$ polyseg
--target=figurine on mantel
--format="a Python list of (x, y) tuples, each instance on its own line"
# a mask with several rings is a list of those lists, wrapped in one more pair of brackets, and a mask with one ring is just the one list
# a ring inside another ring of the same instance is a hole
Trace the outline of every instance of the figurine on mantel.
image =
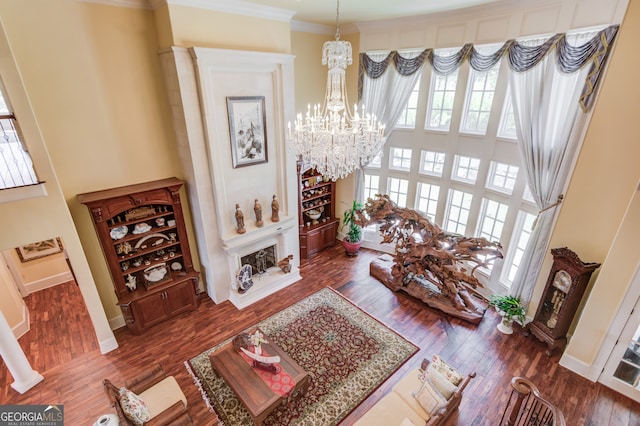
[(237, 233), (240, 234), (244, 234), (246, 231), (244, 223), (244, 216), (240, 208), (239, 204), (236, 204), (235, 219), (236, 217), (237, 227)]
[(261, 205), (258, 200), (259, 199), (255, 199), (254, 210), (256, 218), (256, 225), (258, 228), (263, 227), (262, 213), (262, 209)]
[(279, 202), (277, 199), (275, 194), (274, 193), (272, 200), (271, 206), (272, 212), (271, 221), (273, 222), (277, 222), (280, 220), (279, 217)]

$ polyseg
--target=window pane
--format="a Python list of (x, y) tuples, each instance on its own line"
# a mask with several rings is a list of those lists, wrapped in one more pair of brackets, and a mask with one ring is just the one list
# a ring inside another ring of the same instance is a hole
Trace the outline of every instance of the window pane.
[(473, 158), (464, 156), (456, 155), (454, 158), (454, 166), (452, 175), (452, 179), (472, 184), (476, 181), (480, 165), (480, 160)]
[(514, 229), (514, 236), (515, 246), (511, 251), (511, 258), (507, 259), (506, 266), (503, 271), (504, 276), (506, 272), (505, 282), (512, 283), (515, 277), (522, 258), (522, 256), (532, 233), (533, 223), (535, 219), (535, 215), (520, 210), (518, 217), (517, 223)]
[[(499, 202), (485, 198), (483, 201), (483, 207), (480, 219), (480, 229), (479, 236), (485, 238), (489, 241), (494, 242), (500, 242), (502, 233), (508, 212), (508, 206)], [(479, 255), (478, 258), (486, 264), (481, 268), (489, 273), (492, 269), (494, 264), (493, 259), (486, 255)]]
[(440, 125), (442, 118), (442, 114), (439, 110), (438, 112), (434, 112), (431, 116), (428, 122), (431, 127), (437, 127)]
[(444, 93), (442, 92), (434, 92), (433, 99), (433, 103), (432, 103), (434, 110), (436, 110), (441, 109), (444, 103)]
[(379, 176), (373, 175), (365, 175), (364, 194), (364, 200), (367, 200), (369, 198), (375, 198), (375, 195), (379, 193)]
[(493, 161), (491, 163), (488, 179), (487, 187), (504, 193), (511, 194), (515, 186), (518, 174), (519, 167)]
[(393, 201), (400, 207), (406, 207), (408, 188), (408, 180), (395, 178), (389, 178), (388, 183), (389, 190), (388, 191), (389, 198)]
[(389, 167), (393, 169), (409, 171), (411, 166), (412, 149), (410, 149), (391, 147), (390, 152), (390, 163)]
[(421, 154), (422, 159), (421, 160), (420, 173), (441, 177), (444, 169), (445, 154), (440, 152), (426, 151), (422, 150)]
[[(39, 183), (38, 181), (31, 158), (22, 141), (17, 125), (17, 121), (14, 117), (0, 119), (0, 189), (15, 188)], [(9, 103), (5, 98), (2, 86), (0, 83), (0, 113), (8, 115), (13, 115)]]
[(479, 134), (485, 134), (488, 126), (498, 75), (499, 62), (491, 70), (483, 72), (479, 72), (472, 69), (469, 78), (469, 90), (467, 94), (467, 98), (460, 131), (465, 132)]
[(481, 218), (481, 231), (479, 236), (483, 237), (490, 241), (500, 241), (502, 231), (504, 223), (505, 222), (508, 210), (508, 206), (493, 200), (487, 199), (483, 199), (484, 207), (484, 213)]
[(432, 73), (430, 93), (430, 101), (427, 108), (427, 116), (425, 122), (425, 129), (448, 131), (450, 126), (453, 107), (453, 101), (455, 97), (455, 93), (457, 82), (458, 70), (453, 73), (445, 76), (440, 75), (435, 72)]
[(426, 214), (426, 215), (431, 221), (435, 221), (440, 187), (435, 185), (419, 182), (418, 185), (416, 209)]
[(449, 196), (448, 213), (445, 222), (445, 230), (463, 235), (465, 235), (466, 227), (469, 215), (469, 211), (472, 199), (472, 194), (467, 193), (460, 191), (451, 189), (449, 192)]

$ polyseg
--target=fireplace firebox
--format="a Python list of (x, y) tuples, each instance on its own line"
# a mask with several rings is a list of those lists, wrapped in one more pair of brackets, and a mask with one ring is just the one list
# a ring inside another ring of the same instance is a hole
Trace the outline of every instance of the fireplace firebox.
[(275, 244), (241, 257), (240, 262), (241, 263), (240, 267), (247, 264), (252, 267), (252, 274), (256, 275), (264, 273), (270, 268), (276, 266), (277, 253)]

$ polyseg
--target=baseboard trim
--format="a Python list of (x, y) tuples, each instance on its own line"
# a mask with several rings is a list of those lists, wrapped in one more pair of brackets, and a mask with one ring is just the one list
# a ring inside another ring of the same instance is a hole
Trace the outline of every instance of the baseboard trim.
[(29, 312), (25, 304), (23, 302), (22, 311), (22, 320), (11, 329), (16, 339), (18, 339), (28, 332), (30, 329), (30, 321)]
[(118, 343), (114, 336), (105, 340), (99, 342), (100, 349), (102, 354), (105, 354), (114, 350), (118, 348)]
[(592, 364), (587, 364), (580, 360), (564, 353), (561, 358), (559, 364), (564, 367), (585, 378), (593, 382), (596, 382), (599, 376), (600, 372), (598, 368)]
[(23, 284), (28, 293), (29, 294), (48, 288), (70, 281), (74, 280), (73, 274), (69, 271), (65, 272), (43, 278), (42, 279), (30, 282)]
[(111, 318), (108, 320), (111, 330), (115, 330), (123, 327), (127, 325), (124, 319), (123, 315), (119, 315)]

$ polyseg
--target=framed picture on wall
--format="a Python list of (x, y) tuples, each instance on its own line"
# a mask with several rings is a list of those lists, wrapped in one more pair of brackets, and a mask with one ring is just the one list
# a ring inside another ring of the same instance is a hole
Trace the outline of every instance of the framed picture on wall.
[(32, 243), (22, 246), (17, 247), (16, 250), (21, 262), (26, 262), (40, 258), (63, 252), (63, 246), (59, 237)]
[(227, 104), (231, 147), (233, 168), (236, 168), (268, 162), (267, 153), (266, 120), (265, 113), (265, 96), (245, 96), (243, 97), (227, 97)]

